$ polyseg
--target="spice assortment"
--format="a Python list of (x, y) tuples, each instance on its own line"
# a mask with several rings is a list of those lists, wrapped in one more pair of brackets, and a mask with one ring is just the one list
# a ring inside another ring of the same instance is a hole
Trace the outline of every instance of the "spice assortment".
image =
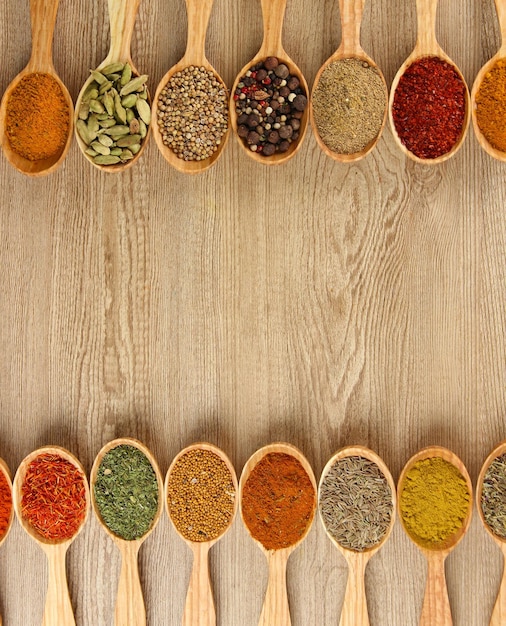
[(94, 164), (104, 166), (130, 162), (140, 150), (142, 144), (146, 138), (151, 120), (151, 109), (148, 102), (147, 75), (135, 76), (129, 63), (118, 62), (91, 72), (93, 80), (89, 83), (82, 96), (77, 114), (76, 130), (86, 147), (84, 152)]
[(307, 104), (307, 95), (298, 77), (290, 73), (288, 66), (276, 57), (271, 56), (262, 61), (251, 66), (247, 72), (240, 78), (233, 96), (234, 107), (237, 118), (237, 133), (250, 150), (266, 157), (271, 156), (277, 152), (284, 153), (288, 151), (291, 144), (299, 139), (301, 123)]

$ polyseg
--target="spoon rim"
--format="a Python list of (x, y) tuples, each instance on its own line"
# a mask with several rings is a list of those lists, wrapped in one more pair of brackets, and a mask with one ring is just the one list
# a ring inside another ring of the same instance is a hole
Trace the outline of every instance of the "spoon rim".
[(158, 126), (158, 102), (160, 94), (174, 74), (188, 67), (202, 67), (208, 71), (213, 73), (214, 77), (221, 83), (225, 90), (226, 97), (224, 102), (228, 103), (230, 97), (230, 93), (224, 80), (218, 72), (206, 58), (202, 60), (205, 62), (199, 64), (188, 62), (185, 55), (180, 61), (171, 67), (164, 75), (158, 84), (151, 104), (152, 116), (153, 136), (156, 144), (160, 152), (166, 161), (179, 172), (192, 175), (202, 173), (212, 167), (219, 159), (223, 153), (230, 134), (231, 124), (229, 108), (227, 105), (226, 107), (228, 118), (226, 132), (222, 135), (220, 144), (212, 155), (205, 159), (200, 161), (195, 160), (187, 161), (178, 157), (174, 151), (168, 146), (164, 144), (161, 133)]
[[(347, 557), (361, 558), (368, 557), (372, 557), (389, 539), (394, 527), (396, 519), (397, 495), (397, 491), (395, 482), (388, 467), (382, 458), (378, 454), (368, 447), (360, 445), (348, 445), (337, 450), (328, 461), (322, 471), (318, 485), (318, 510), (321, 523), (327, 535), (335, 546)], [(323, 519), (320, 506), (320, 498), (322, 485), (329, 472), (337, 461), (348, 457), (362, 457), (376, 464), (385, 478), (390, 489), (392, 506), (391, 517), (387, 530), (379, 542), (369, 548), (362, 550), (355, 550), (342, 546), (330, 533)]]
[[(282, 164), (294, 157), (299, 151), (305, 139), (309, 123), (310, 93), (309, 87), (306, 79), (301, 70), (286, 52), (283, 48), (274, 52), (270, 53), (262, 47), (259, 51), (237, 74), (230, 92), (229, 105), (229, 115), (231, 128), (236, 138), (244, 152), (253, 160), (261, 164), (273, 166)], [(307, 100), (307, 104), (300, 122), (299, 136), (296, 142), (292, 142), (288, 150), (284, 153), (275, 152), (272, 156), (263, 156), (251, 150), (239, 136), (237, 132), (238, 127), (234, 96), (235, 91), (240, 80), (252, 66), (261, 61), (265, 61), (270, 56), (276, 57), (280, 63), (287, 65), (291, 75), (297, 76), (304, 90)]]
[[(173, 528), (179, 537), (189, 545), (193, 549), (203, 545), (210, 547), (222, 538), (231, 528), (236, 518), (239, 506), (239, 485), (235, 469), (227, 454), (217, 446), (211, 443), (201, 441), (189, 445), (184, 448), (175, 456), (168, 469), (165, 477), (164, 486), (164, 494), (165, 510)], [(186, 454), (195, 450), (202, 450), (212, 452), (222, 460), (225, 464), (230, 473), (235, 493), (232, 517), (227, 525), (217, 537), (208, 541), (193, 541), (185, 537), (176, 526), (172, 518), (168, 501), (168, 491), (170, 475), (178, 461)]]
[[(380, 139), (384, 131), (387, 122), (389, 105), (389, 92), (385, 77), (381, 69), (372, 58), (361, 49), (354, 54), (341, 53), (339, 47), (320, 67), (315, 77), (311, 91), (309, 102), (309, 114), (310, 122), (316, 141), (323, 152), (328, 156), (338, 162), (345, 163), (349, 163), (356, 162), (364, 158), (373, 151)], [(348, 59), (357, 59), (366, 62), (377, 71), (382, 81), (384, 88), (385, 102), (382, 123), (379, 131), (375, 138), (369, 142), (363, 150), (355, 153), (341, 153), (331, 150), (324, 142), (318, 130), (314, 114), (313, 101), (313, 97), (322, 75), (325, 70), (331, 63)]]
[(484, 478), (489, 467), (494, 460), (506, 453), (506, 440), (503, 440), (493, 448), (486, 458), (481, 467), (477, 481), (475, 498), (479, 517), (487, 533), (502, 547), (506, 548), (506, 537), (501, 537), (494, 533), (486, 521), (483, 512), (481, 504), (481, 500), (483, 489)]
[[(132, 437), (119, 437), (104, 444), (95, 457), (90, 474), (90, 489), (91, 507), (97, 519), (101, 526), (112, 539), (119, 544), (123, 544), (132, 545), (136, 544), (141, 545), (155, 529), (161, 517), (162, 509), (163, 487), (163, 479), (157, 462), (154, 456), (147, 446), (137, 439)], [(140, 537), (136, 539), (129, 540), (115, 534), (107, 525), (102, 517), (95, 501), (94, 490), (98, 472), (102, 461), (106, 454), (115, 448), (121, 446), (130, 446), (136, 448), (144, 454), (150, 463), (156, 476), (158, 493), (158, 507), (148, 530)]]
[[(388, 105), (388, 115), (390, 128), (395, 141), (401, 151), (413, 161), (425, 165), (437, 165), (453, 157), (461, 148), (467, 137), (472, 115), (471, 114), (471, 98), (467, 82), (460, 69), (457, 65), (444, 51), (439, 45), (437, 52), (424, 52), (415, 47), (415, 49), (406, 59), (397, 71), (391, 84)], [(409, 150), (402, 142), (397, 131), (393, 117), (393, 108), (396, 91), (401, 78), (410, 66), (421, 59), (434, 57), (440, 59), (451, 65), (456, 71), (465, 88), (465, 100), (466, 108), (465, 115), (460, 136), (449, 151), (435, 158), (425, 158), (419, 157)]]
[[(80, 533), (88, 520), (90, 508), (90, 490), (85, 469), (79, 459), (67, 449), (61, 446), (55, 445), (46, 445), (38, 448), (26, 455), (19, 465), (14, 478), (12, 490), (13, 496), (13, 507), (15, 511), (17, 519), (24, 530), (31, 538), (45, 548), (49, 547), (60, 546), (68, 547), (76, 538)], [(76, 532), (72, 537), (62, 540), (45, 538), (31, 525), (29, 521), (24, 519), (21, 506), (22, 498), (22, 487), (24, 483), (27, 468), (32, 461), (45, 454), (49, 454), (60, 457), (69, 462), (80, 472), (83, 482), (85, 493), (85, 514)]]
[[(446, 447), (435, 445), (437, 446), (427, 446), (417, 452), (410, 457), (404, 466), (399, 477), (397, 488), (397, 493), (398, 517), (404, 531), (409, 538), (416, 546), (420, 550), (425, 554), (426, 558), (434, 558), (434, 555), (444, 555), (444, 559), (462, 540), (468, 531), (472, 519), (473, 503), (473, 486), (467, 468), (461, 459), (452, 451)], [(400, 503), (404, 480), (408, 472), (416, 462), (431, 458), (441, 458), (450, 463), (460, 472), (466, 483), (469, 495), (469, 503), (466, 516), (459, 529), (443, 543), (441, 547), (432, 547), (422, 546), (409, 532), (406, 528), (400, 507)]]
[[(247, 460), (242, 470), (239, 482), (239, 511), (243, 524), (252, 540), (259, 546), (264, 553), (268, 557), (274, 553), (285, 553), (286, 557), (305, 540), (313, 525), (316, 514), (316, 509), (318, 505), (318, 487), (312, 467), (308, 460), (299, 448), (292, 444), (287, 442), (273, 442), (262, 447), (255, 451)], [(252, 534), (244, 519), (243, 505), (242, 504), (244, 487), (252, 471), (262, 459), (272, 453), (282, 453), (293, 457), (299, 462), (309, 478), (314, 490), (314, 499), (311, 516), (301, 537), (294, 543), (284, 548), (272, 549), (268, 549), (257, 539)]]

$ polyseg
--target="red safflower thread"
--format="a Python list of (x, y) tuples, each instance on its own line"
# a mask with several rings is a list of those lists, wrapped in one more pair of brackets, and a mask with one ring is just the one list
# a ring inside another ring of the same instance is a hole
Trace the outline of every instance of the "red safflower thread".
[(2, 540), (8, 530), (11, 518), (12, 508), (13, 505), (12, 500), (12, 492), (10, 484), (2, 470), (0, 470), (0, 540)]

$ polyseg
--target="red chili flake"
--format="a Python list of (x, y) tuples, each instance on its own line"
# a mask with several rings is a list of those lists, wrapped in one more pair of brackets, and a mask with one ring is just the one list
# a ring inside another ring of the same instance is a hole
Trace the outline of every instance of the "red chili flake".
[(410, 65), (401, 77), (395, 91), (392, 112), (395, 128), (403, 145), (417, 157), (427, 159), (437, 158), (449, 152), (461, 137), (466, 113), (466, 86), (454, 66), (439, 57), (424, 57)]
[(86, 515), (86, 493), (84, 479), (81, 471), (69, 461), (57, 455), (44, 453), (36, 457), (28, 466), (21, 489), (22, 493), (21, 509), (23, 518), (44, 538), (54, 540), (64, 540), (72, 538), (78, 531)]

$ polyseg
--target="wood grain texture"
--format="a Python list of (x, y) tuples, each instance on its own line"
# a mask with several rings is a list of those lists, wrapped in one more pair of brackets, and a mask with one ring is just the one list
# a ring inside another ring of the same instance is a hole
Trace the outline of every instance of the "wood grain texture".
[[(487, 453), (505, 437), (506, 289), (506, 187), (504, 166), (483, 152), (471, 132), (456, 157), (433, 169), (407, 160), (386, 128), (374, 152), (356, 165), (339, 164), (322, 154), (310, 130), (297, 156), (274, 170), (255, 163), (231, 140), (215, 168), (191, 178), (170, 169), (151, 140), (136, 167), (114, 176), (95, 171), (82, 157), (74, 140), (62, 168), (47, 178), (28, 180), (0, 156), (0, 453), (13, 472), (27, 453), (46, 443), (60, 444), (79, 456), (88, 471), (101, 446), (117, 436), (135, 436), (150, 447), (164, 472), (181, 447), (207, 439), (229, 453), (238, 473), (252, 452), (269, 441), (288, 440), (302, 449), (318, 476), (330, 456), (342, 445), (363, 444), (381, 454), (396, 480), (407, 458), (427, 444), (445, 445), (463, 458), (474, 482)], [(317, 522), (288, 563), (288, 592), (293, 626), (338, 624), (348, 567)], [(421, 613), (426, 571), (424, 560), (397, 524), (390, 539), (367, 567), (366, 589), (371, 626), (417, 626)], [(218, 621), (222, 626), (258, 625), (267, 579), (265, 559), (238, 521), (209, 555)], [(446, 576), (454, 626), (483, 626), (489, 623), (502, 575), (502, 555), (475, 515), (467, 536), (446, 561)], [(67, 553), (67, 576), (77, 625), (112, 625), (121, 556), (92, 516)], [(139, 553), (139, 564), (149, 626), (181, 624), (192, 557), (164, 516)], [(75, 99), (89, 72), (106, 57), (110, 44), (106, 0), (60, 2), (53, 46), (55, 68)], [(44, 556), (16, 523), (0, 551), (0, 609), (6, 625), (35, 626), (42, 622), (47, 576)], [(468, 85), (501, 44), (493, 0), (469, 3), (440, 1), (435, 28), (441, 46), (462, 70)], [(132, 40), (132, 58), (150, 77), (150, 90), (186, 51), (186, 12), (184, 0), (141, 1)], [(207, 57), (229, 86), (262, 44), (261, 2), (215, 0), (207, 34)], [(319, 68), (341, 43), (338, 2), (287, 0), (282, 44), (311, 84)], [(399, 0), (367, 0), (364, 10), (360, 44), (383, 70), (388, 84), (416, 44), (416, 3)], [(0, 2), (0, 88), (2, 92), (31, 57), (29, 2)]]

